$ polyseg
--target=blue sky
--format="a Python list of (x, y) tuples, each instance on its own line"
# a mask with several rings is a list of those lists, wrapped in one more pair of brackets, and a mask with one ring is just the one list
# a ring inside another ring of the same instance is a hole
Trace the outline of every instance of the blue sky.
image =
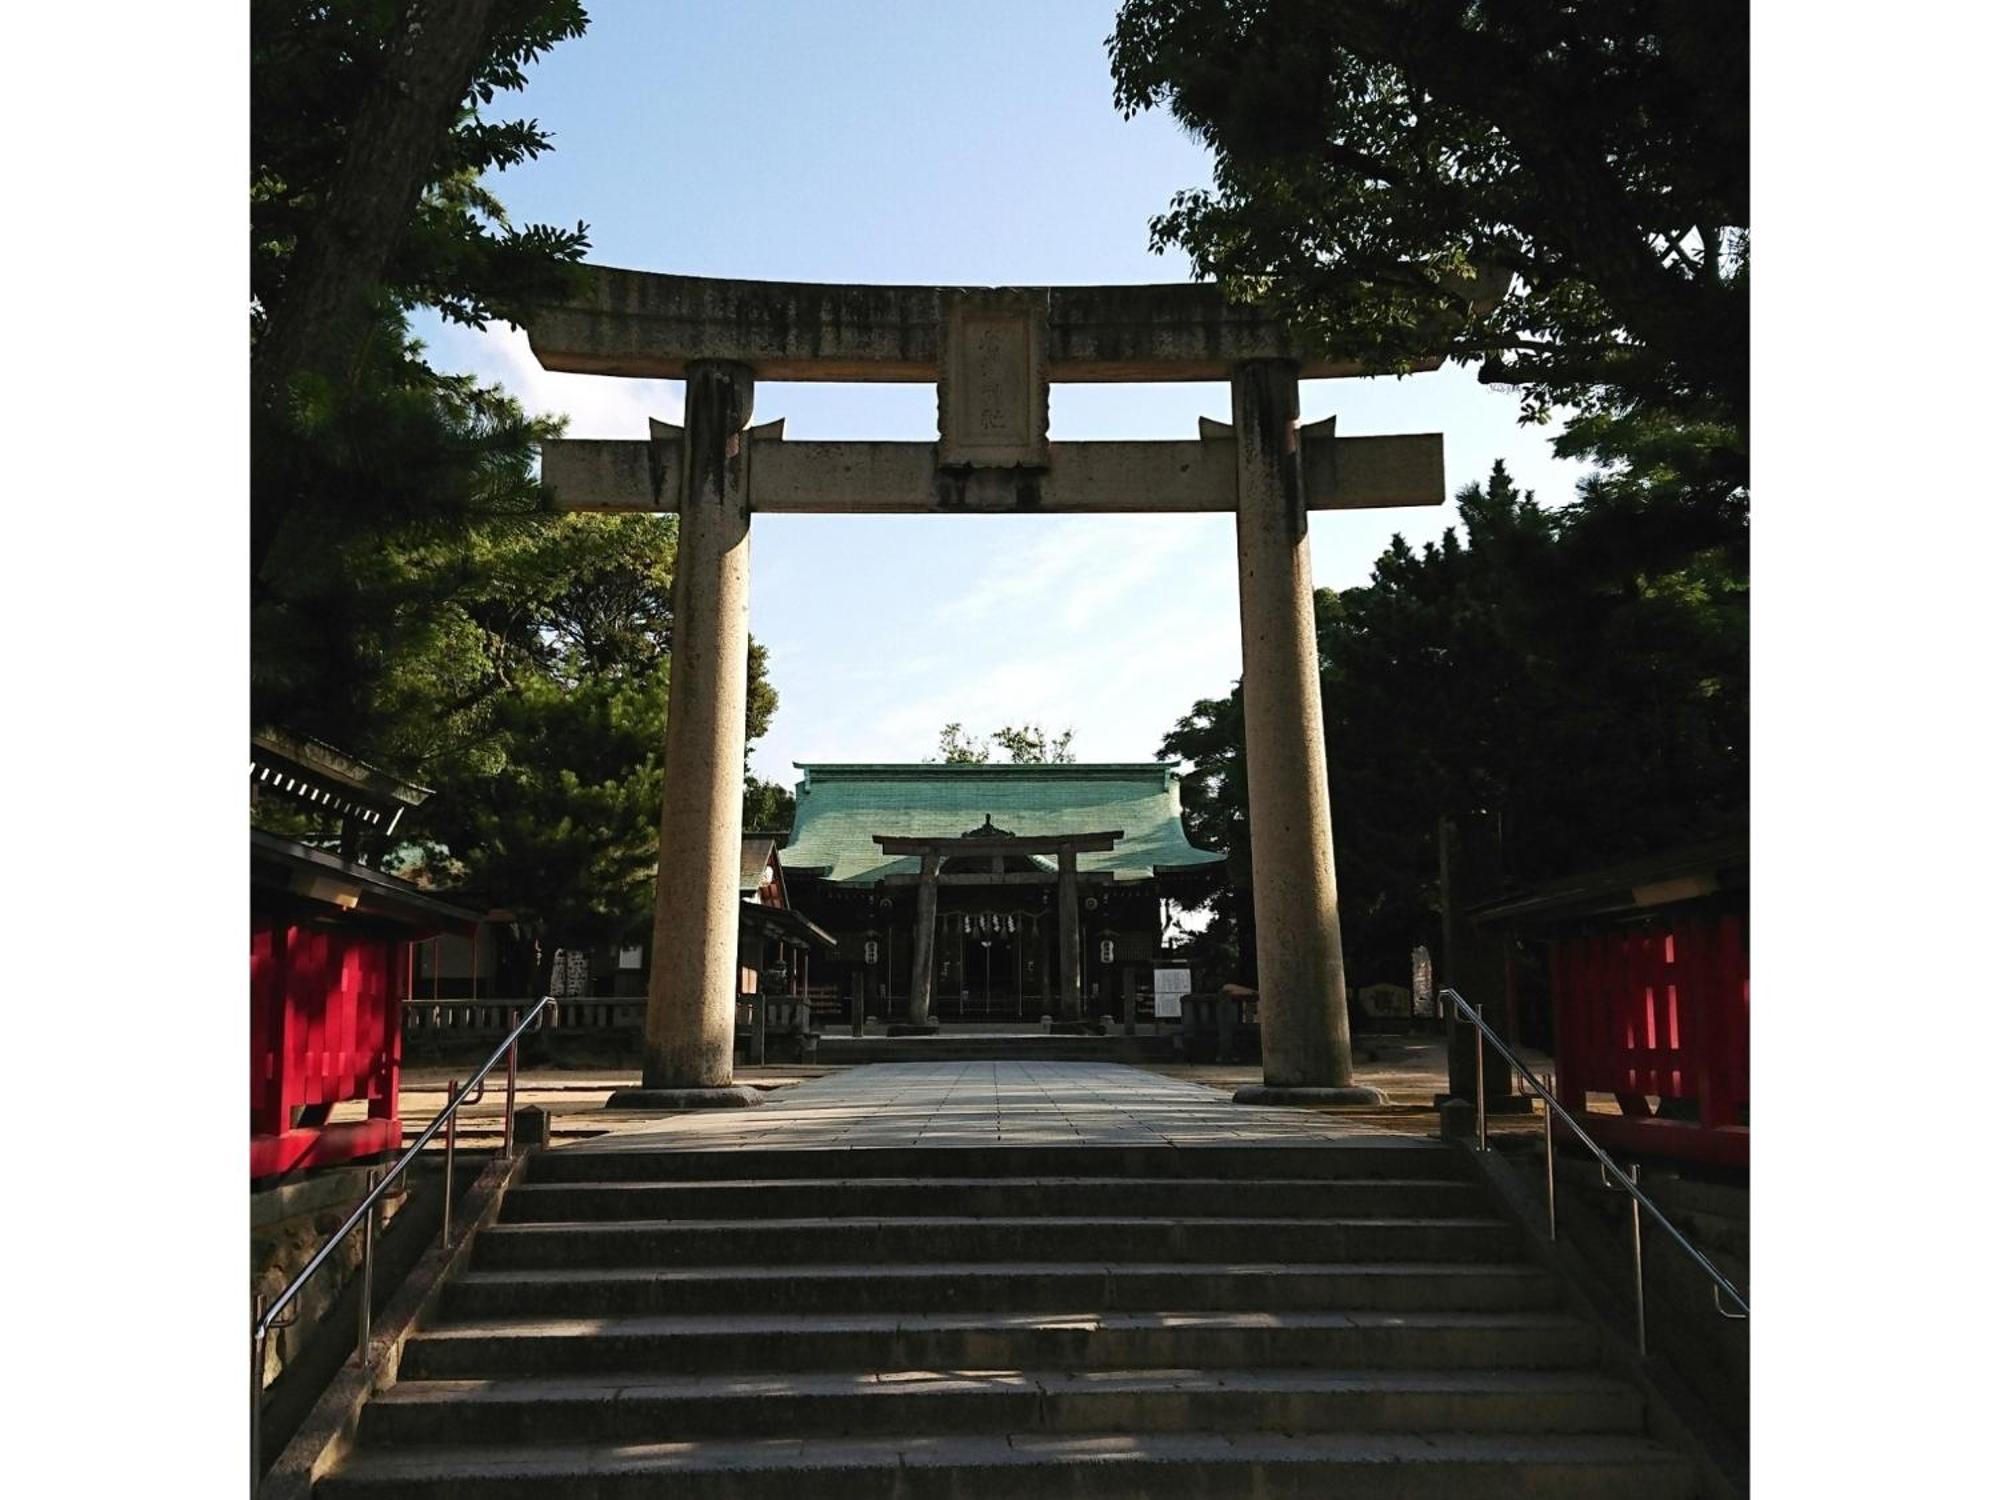
[[(665, 272), (790, 280), (1030, 285), (1184, 280), (1185, 258), (1148, 252), (1148, 223), (1177, 189), (1209, 183), (1209, 156), (1160, 112), (1125, 121), (1113, 109), (1105, 49), (1114, 0), (971, 3), (733, 3), (727, 6), (594, 0), (591, 29), (535, 66), (527, 92), (501, 101), (554, 133), (554, 151), (493, 181), (516, 220), (589, 224), (593, 261)], [(945, 721), (976, 731), (1029, 720), (1072, 730), (1081, 759), (1145, 759), (1196, 698), (1224, 694), (1240, 671), (1232, 531), (1228, 516), (910, 517), (759, 517), (753, 536), (752, 632), (766, 645), (781, 705), (771, 732), (752, 749), (753, 771), (790, 783), (794, 760), (915, 759), (931, 753)], [(1515, 400), (1450, 370), (1412, 378), (1308, 382), (1301, 399), (1306, 421), (1338, 413), (1342, 434), (1443, 431), (1449, 489), (1482, 479), (1496, 457), (1546, 500), (1567, 500), (1585, 469), (1549, 453), (1550, 428), (1521, 428)], [(484, 333), (426, 325), (436, 363), (502, 382), (535, 411), (567, 414), (574, 437), (640, 437), (648, 416), (679, 419), (680, 385), (542, 373), (519, 332), (500, 324)], [(764, 384), (757, 392), (756, 420), (786, 417), (789, 437), (925, 439), (936, 435), (932, 386)], [(1055, 386), (1051, 430), (1058, 439), (1191, 437), (1199, 415), (1228, 418), (1224, 385)], [(1448, 523), (1449, 508), (1316, 514), (1311, 527), (1316, 581), (1337, 588), (1361, 582), (1393, 533), (1432, 540)]]

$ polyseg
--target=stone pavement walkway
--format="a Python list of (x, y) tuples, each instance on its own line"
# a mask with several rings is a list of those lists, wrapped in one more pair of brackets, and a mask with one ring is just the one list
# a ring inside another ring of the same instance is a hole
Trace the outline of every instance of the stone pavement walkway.
[(999, 1145), (1258, 1145), (1418, 1143), (1408, 1137), (1310, 1110), (1240, 1106), (1210, 1088), (1131, 1066), (1085, 1062), (960, 1061), (866, 1064), (787, 1088), (760, 1107), (627, 1119), (606, 1115), (611, 1132), (571, 1148), (582, 1151), (629, 1149), (717, 1150), (745, 1148), (988, 1147)]

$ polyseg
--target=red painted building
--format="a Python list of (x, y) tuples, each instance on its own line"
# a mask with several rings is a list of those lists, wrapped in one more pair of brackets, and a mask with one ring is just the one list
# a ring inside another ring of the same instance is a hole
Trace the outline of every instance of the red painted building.
[[(413, 945), (440, 932), (471, 932), (479, 918), (344, 854), (253, 829), (251, 835), (250, 1068), (250, 1176), (255, 1180), (399, 1150), (403, 1139), (398, 1104), (402, 1002), (410, 993)], [(428, 795), (314, 742), (260, 734), (252, 744), (253, 807), (271, 798), (325, 813), (330, 834), (357, 853), (393, 832), (399, 810)], [(365, 1118), (333, 1121), (336, 1105), (365, 1101)]]
[(1749, 855), (1747, 838), (1738, 837), (1583, 874), (1471, 909), (1474, 925), (1498, 929), (1510, 937), (1506, 1000), (1515, 1035), (1524, 1005), (1546, 1003), (1551, 1017), (1558, 1097), (1580, 1119), (1588, 1104), (1596, 1108), (1584, 1125), (1607, 1149), (1731, 1167), (1749, 1165)]

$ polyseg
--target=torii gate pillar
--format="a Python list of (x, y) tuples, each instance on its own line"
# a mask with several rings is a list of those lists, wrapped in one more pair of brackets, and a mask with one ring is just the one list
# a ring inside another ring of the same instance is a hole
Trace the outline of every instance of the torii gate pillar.
[(1237, 536), (1245, 730), (1264, 1085), (1237, 1091), (1241, 1103), (1372, 1103), (1384, 1097), (1372, 1088), (1354, 1088), (1336, 890), (1304, 477), (1298, 421), (1298, 365), (1285, 359), (1240, 362), (1231, 373), (1237, 497)]
[(742, 364), (708, 359), (691, 363), (686, 375), (685, 428), (678, 445), (680, 514), (673, 588), (674, 640), (663, 763), (663, 802), (641, 1089), (616, 1091), (608, 1102), (613, 1107), (679, 1108), (761, 1104), (760, 1091), (733, 1083), (740, 859), (749, 637), (749, 456), (744, 431), (755, 399), (752, 371)]

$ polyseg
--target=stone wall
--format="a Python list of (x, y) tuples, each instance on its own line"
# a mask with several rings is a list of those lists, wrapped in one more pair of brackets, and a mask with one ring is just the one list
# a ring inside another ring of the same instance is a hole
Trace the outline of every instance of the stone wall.
[[(268, 1306), (349, 1215), (367, 1191), (367, 1169), (356, 1167), (323, 1170), (298, 1181), (251, 1193), (250, 1289), (253, 1297), (261, 1292)], [(311, 1341), (358, 1268), (361, 1256), (361, 1231), (357, 1229), (292, 1304), (297, 1317), (287, 1326), (276, 1329), (266, 1344), (264, 1377), (267, 1388)], [(393, 1220), (409, 1201), (406, 1193), (396, 1190), (384, 1201), (381, 1227)]]

